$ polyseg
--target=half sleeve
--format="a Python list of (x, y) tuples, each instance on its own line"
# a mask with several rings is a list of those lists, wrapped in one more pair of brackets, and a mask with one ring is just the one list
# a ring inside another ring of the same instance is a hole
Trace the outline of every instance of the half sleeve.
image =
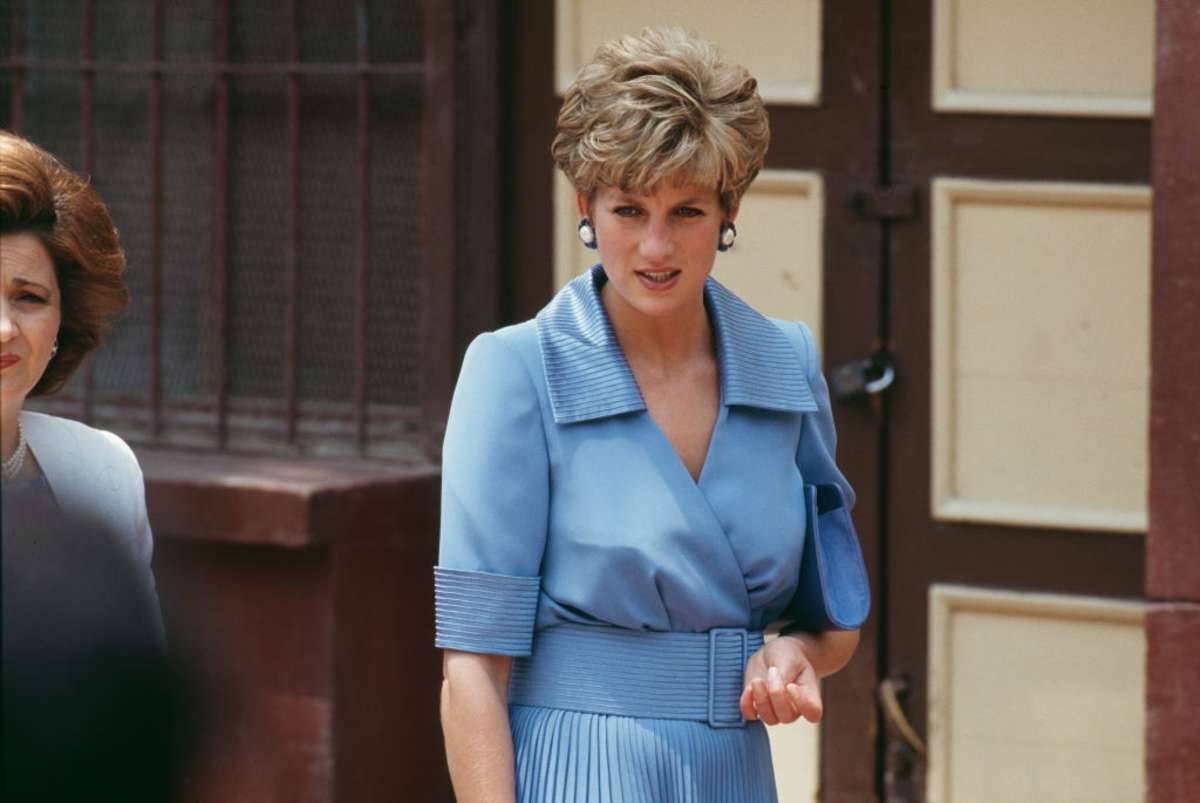
[(485, 332), (468, 348), (452, 401), (443, 448), (441, 520), (439, 559), (435, 572), (436, 642), (439, 648), (516, 656), (530, 653), (540, 587), (540, 569), (547, 533), (549, 501), (549, 463), (539, 401), (531, 376), (518, 355), (497, 334)]
[(822, 372), (813, 334), (805, 322), (796, 321), (796, 325), (799, 329), (804, 344), (806, 357), (807, 379), (818, 408), (816, 412), (805, 414), (796, 455), (796, 463), (806, 484), (835, 484), (839, 486), (847, 509), (852, 509), (855, 501), (855, 493), (836, 463), (836, 451), (837, 439), (827, 382)]

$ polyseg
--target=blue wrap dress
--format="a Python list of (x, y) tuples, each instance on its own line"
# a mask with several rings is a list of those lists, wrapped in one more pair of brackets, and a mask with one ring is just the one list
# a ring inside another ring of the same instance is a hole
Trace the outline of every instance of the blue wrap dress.
[[(716, 628), (762, 629), (780, 620), (796, 591), (805, 527), (803, 483), (837, 483), (850, 506), (854, 495), (835, 462), (835, 434), (828, 393), (812, 335), (806, 324), (764, 318), (711, 277), (703, 289), (719, 365), (721, 405), (701, 474), (696, 482), (647, 409), (599, 298), (605, 275), (599, 264), (564, 287), (533, 320), (481, 335), (468, 348), (454, 395), (443, 451), (443, 492), (439, 564), (435, 569), (437, 645), (442, 648), (514, 656), (519, 663), (536, 648), (536, 634), (566, 624), (644, 631), (701, 633)], [(703, 721), (649, 718), (515, 704), (510, 707), (519, 802), (759, 803), (776, 799), (768, 741), (762, 722), (718, 729)]]

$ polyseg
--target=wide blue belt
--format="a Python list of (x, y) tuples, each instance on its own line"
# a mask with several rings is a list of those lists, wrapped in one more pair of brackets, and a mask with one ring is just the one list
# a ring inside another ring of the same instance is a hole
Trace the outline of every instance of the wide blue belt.
[(563, 624), (542, 629), (535, 634), (531, 656), (514, 658), (509, 691), (509, 704), (534, 706), (622, 716), (703, 721), (715, 728), (741, 727), (746, 723), (739, 707), (746, 661), (763, 643), (762, 633), (741, 628), (717, 628), (699, 633), (638, 631), (602, 626)]

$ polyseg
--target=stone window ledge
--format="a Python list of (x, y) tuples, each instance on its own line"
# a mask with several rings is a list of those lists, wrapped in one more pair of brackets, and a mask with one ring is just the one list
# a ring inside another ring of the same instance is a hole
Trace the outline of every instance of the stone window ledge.
[(300, 549), (325, 546), (335, 541), (408, 532), (435, 532), (440, 469), (435, 464), (401, 465), (362, 461), (272, 457), (141, 448), (136, 451), (145, 477), (149, 517), (156, 537), (261, 545)]

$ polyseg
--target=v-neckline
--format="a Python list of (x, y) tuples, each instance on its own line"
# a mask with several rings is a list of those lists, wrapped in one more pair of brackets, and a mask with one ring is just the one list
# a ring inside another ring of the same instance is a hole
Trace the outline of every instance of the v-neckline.
[(702, 293), (702, 304), (708, 321), (713, 342), (713, 355), (717, 370), (718, 414), (713, 424), (699, 474), (694, 478), (683, 457), (651, 413), (640, 385), (616, 334), (611, 319), (600, 294), (603, 284), (595, 287), (596, 298), (603, 320), (603, 324), (614, 341), (632, 381), (645, 407), (642, 411), (663, 443), (674, 457), (674, 461), (694, 487), (699, 488), (704, 480), (706, 470), (710, 464), (718, 431), (727, 415), (725, 387), (725, 370), (721, 360), (721, 349), (719, 341), (719, 327), (709, 301), (707, 281)]
[(690, 483), (698, 489), (702, 486), (712, 463), (718, 435), (723, 426), (728, 414), (728, 408), (724, 402), (724, 393), (721, 392), (717, 416), (711, 430), (703, 461), (698, 475), (694, 478), (682, 456), (647, 407), (643, 412), (645, 417), (661, 442), (673, 457), (673, 461)]

